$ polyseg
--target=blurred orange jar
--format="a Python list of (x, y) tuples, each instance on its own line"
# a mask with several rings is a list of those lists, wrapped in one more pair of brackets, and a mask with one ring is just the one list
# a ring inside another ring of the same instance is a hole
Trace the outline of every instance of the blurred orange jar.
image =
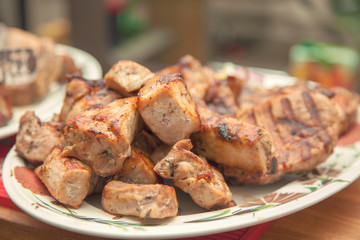
[(359, 62), (359, 54), (353, 49), (348, 47), (336, 45), (332, 45), (320, 42), (310, 41), (303, 41), (291, 47), (290, 54), (290, 74), (300, 79), (307, 80), (311, 80), (317, 82), (327, 87), (338, 86), (346, 88), (350, 90), (355, 90), (356, 88), (357, 70)]

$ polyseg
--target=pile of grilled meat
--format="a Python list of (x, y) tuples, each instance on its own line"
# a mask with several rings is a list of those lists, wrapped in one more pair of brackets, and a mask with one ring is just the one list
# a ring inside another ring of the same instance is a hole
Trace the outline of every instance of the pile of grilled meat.
[(13, 113), (13, 106), (24, 106), (35, 103), (43, 99), (50, 90), (51, 85), (55, 82), (65, 82), (67, 74), (81, 73), (81, 70), (77, 68), (72, 57), (66, 54), (58, 54), (56, 50), (56, 46), (54, 42), (47, 38), (41, 38), (29, 32), (24, 31), (20, 29), (10, 27), (8, 28), (0, 23), (0, 53), (0, 127), (5, 126), (12, 117)]
[(162, 184), (164, 179), (168, 179), (177, 187), (190, 195), (194, 202), (205, 209), (216, 209), (234, 206), (231, 193), (225, 179), (235, 183), (268, 184), (280, 179), (287, 173), (298, 173), (308, 171), (314, 168), (331, 154), (339, 136), (348, 130), (356, 120), (358, 101), (357, 95), (341, 88), (328, 89), (299, 82), (291, 86), (268, 89), (251, 87), (246, 73), (243, 77), (215, 73), (211, 68), (203, 66), (195, 59), (187, 54), (177, 64), (155, 73), (132, 61), (119, 61), (107, 73), (104, 80), (90, 81), (74, 75), (67, 84), (65, 98), (61, 112), (51, 122), (41, 122), (32, 112), (28, 112), (20, 119), (20, 127), (16, 141), (16, 152), (37, 167), (35, 172), (56, 200), (77, 209), (89, 194), (102, 192), (102, 205), (104, 210), (112, 214), (137, 216), (141, 219), (174, 217), (178, 214), (178, 202), (174, 187)]

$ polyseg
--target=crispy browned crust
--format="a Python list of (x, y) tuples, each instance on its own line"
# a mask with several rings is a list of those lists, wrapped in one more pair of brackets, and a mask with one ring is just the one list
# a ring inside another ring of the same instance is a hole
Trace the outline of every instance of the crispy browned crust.
[(214, 161), (219, 164), (225, 165), (231, 168), (239, 168), (246, 172), (246, 177), (243, 182), (253, 182), (255, 181), (264, 182), (273, 175), (278, 173), (278, 161), (274, 154), (274, 145), (272, 137), (268, 131), (262, 127), (257, 126), (234, 118), (227, 117), (223, 117), (213, 112), (203, 105), (199, 104), (199, 112), (201, 120), (201, 128), (199, 132), (194, 133), (191, 137), (194, 147), (194, 151), (198, 154)]
[(130, 145), (135, 135), (141, 128), (140, 116), (137, 110), (138, 97), (132, 97), (130, 98), (120, 99), (106, 105), (93, 107), (74, 116), (67, 121), (64, 134), (66, 145), (64, 152), (65, 155), (76, 157), (90, 165), (96, 173), (101, 176), (109, 176), (114, 174), (120, 170), (124, 161), (130, 154), (131, 149)]

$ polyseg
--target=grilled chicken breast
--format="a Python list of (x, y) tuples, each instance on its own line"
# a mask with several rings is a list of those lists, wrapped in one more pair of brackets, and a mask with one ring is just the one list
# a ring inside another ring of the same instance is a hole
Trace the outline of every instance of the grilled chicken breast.
[(31, 163), (36, 165), (44, 162), (47, 157), (54, 146), (59, 145), (61, 146), (64, 145), (64, 141), (63, 132), (64, 124), (57, 122), (46, 122), (42, 123), (39, 118), (35, 116), (33, 111), (27, 111), (20, 119), (20, 125), (18, 133), (16, 137), (16, 141), (15, 148), (16, 152), (22, 157), (26, 159)]
[(70, 206), (76, 208), (80, 207), (81, 204), (87, 195), (92, 193), (101, 191), (105, 185), (105, 178), (102, 178), (94, 174), (90, 167), (75, 158), (67, 157), (62, 156), (62, 147), (55, 146), (43, 164), (36, 169), (36, 174), (45, 185), (53, 197), (62, 203)]
[(182, 77), (178, 74), (170, 74), (166, 75), (153, 77), (139, 92), (139, 101), (138, 105), (140, 114), (147, 125), (156, 136), (165, 143), (171, 145), (182, 139), (187, 138), (194, 132), (198, 130), (200, 122), (196, 109), (196, 106), (189, 93), (183, 81)]
[(130, 155), (131, 151), (130, 145), (135, 135), (139, 131), (141, 123), (139, 114), (137, 110), (138, 97), (132, 97), (118, 100), (103, 106), (94, 107), (75, 115), (67, 121), (64, 134), (66, 145), (63, 153), (67, 156), (71, 156), (76, 157), (83, 161), (93, 168), (96, 174), (103, 176), (109, 176), (114, 174), (120, 170), (125, 159)]
[(334, 105), (330, 99), (324, 95), (318, 92), (309, 90), (302, 90), (289, 94), (285, 94), (259, 104), (245, 112), (239, 119), (257, 125), (262, 126), (270, 132), (274, 141), (275, 155), (279, 162), (280, 168), (284, 168), (287, 172), (298, 172), (307, 171), (312, 169), (327, 158), (332, 152), (338, 137), (339, 127), (339, 117)]
[(175, 185), (191, 196), (195, 203), (204, 208), (209, 209), (216, 209), (229, 207), (235, 205), (232, 201), (232, 195), (220, 172), (216, 168), (209, 165), (205, 159), (199, 157), (191, 152), (189, 151), (192, 147), (190, 140), (182, 140), (175, 144), (168, 155), (155, 165), (155, 171), (164, 178), (173, 179)]
[(291, 94), (294, 92), (302, 90), (304, 91), (309, 90), (320, 93), (329, 98), (334, 103), (334, 107), (338, 112), (340, 120), (340, 130), (339, 134), (341, 135), (351, 128), (356, 121), (357, 113), (357, 107), (360, 101), (358, 94), (352, 92), (346, 89), (339, 87), (330, 88), (326, 88), (320, 85), (309, 82), (299, 82), (293, 85), (282, 87), (276, 87), (269, 89), (258, 87), (254, 88), (247, 86), (242, 92), (238, 100), (240, 105), (240, 109), (236, 115), (241, 116), (247, 109), (251, 108), (260, 103), (271, 99), (281, 95)]
[(191, 140), (194, 145), (194, 152), (201, 156), (220, 164), (228, 166), (232, 168), (239, 168), (246, 172), (244, 182), (260, 182), (264, 183), (274, 176), (278, 174), (278, 163), (277, 159), (274, 155), (274, 145), (272, 137), (268, 131), (262, 127), (257, 126), (234, 118), (221, 116), (213, 112), (201, 103), (198, 103), (198, 109), (201, 121), (201, 130), (195, 133), (191, 136)]
[(132, 61), (122, 60), (112, 66), (112, 68), (105, 74), (105, 79), (108, 85), (112, 88), (120, 92), (124, 96), (131, 96), (136, 95), (137, 91), (151, 79), (154, 75), (150, 70)]
[(209, 87), (209, 85), (214, 83), (214, 73), (212, 69), (208, 67), (202, 66), (200, 62), (190, 55), (186, 55), (181, 58), (177, 64), (164, 69), (157, 73), (158, 75), (175, 74), (180, 73), (184, 79), (191, 96), (199, 99), (203, 99)]
[(173, 187), (157, 184), (149, 184), (145, 185), (131, 184), (120, 181), (114, 180), (108, 183), (105, 187), (102, 196), (102, 205), (104, 210), (112, 214), (137, 216), (141, 219), (149, 218), (158, 219), (176, 216), (178, 211), (178, 203), (175, 191)]

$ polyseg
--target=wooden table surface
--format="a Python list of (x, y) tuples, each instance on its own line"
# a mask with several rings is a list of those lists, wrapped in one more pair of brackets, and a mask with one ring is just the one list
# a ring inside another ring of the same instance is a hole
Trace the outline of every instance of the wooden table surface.
[[(360, 178), (342, 191), (323, 201), (306, 209), (282, 218), (275, 220), (262, 236), (259, 240), (277, 239), (281, 240), (286, 239), (310, 239), (343, 240), (360, 239)], [(88, 240), (103, 239), (101, 238), (91, 237), (66, 231), (50, 226), (39, 221), (22, 212), (2, 207), (0, 207), (0, 239), (7, 240), (20, 239), (24, 240), (75, 239)]]
[(360, 240), (360, 178), (346, 188), (329, 198), (324, 200), (317, 204), (288, 216), (275, 220), (265, 233), (261, 236), (260, 240), (281, 240), (288, 239), (295, 240), (299, 239), (334, 240)]

